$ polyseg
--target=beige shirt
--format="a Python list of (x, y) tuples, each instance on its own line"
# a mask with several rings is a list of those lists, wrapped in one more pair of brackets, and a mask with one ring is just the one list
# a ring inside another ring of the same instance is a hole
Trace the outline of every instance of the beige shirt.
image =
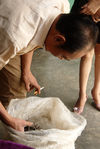
[(44, 42), (48, 32), (53, 22), (58, 15), (62, 13), (69, 13), (70, 9), (69, 3), (68, 0), (0, 0), (0, 69), (6, 65), (9, 61), (12, 58), (16, 55), (21, 55), (26, 53), (38, 47), (43, 47)]

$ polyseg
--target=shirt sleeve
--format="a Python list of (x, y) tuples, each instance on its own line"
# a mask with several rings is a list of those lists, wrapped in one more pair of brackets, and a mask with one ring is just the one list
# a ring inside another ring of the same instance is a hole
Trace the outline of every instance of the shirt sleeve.
[(61, 9), (63, 13), (69, 13), (70, 11), (70, 4), (68, 0), (64, 0), (62, 1), (62, 5)]

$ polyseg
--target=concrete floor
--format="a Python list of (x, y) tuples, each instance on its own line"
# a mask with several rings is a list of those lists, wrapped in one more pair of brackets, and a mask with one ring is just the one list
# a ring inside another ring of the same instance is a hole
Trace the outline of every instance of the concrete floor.
[[(38, 49), (34, 54), (33, 58), (32, 67), (31, 66), (33, 74), (35, 75), (40, 85), (45, 87), (40, 96), (43, 97), (51, 97), (49, 96), (59, 97), (71, 111), (78, 97), (78, 92), (79, 66), (79, 60), (68, 61), (62, 60), (62, 61), (57, 58), (53, 56), (49, 53), (41, 49)], [(84, 111), (82, 115), (86, 118), (88, 123), (86, 128), (76, 142), (76, 149), (100, 149), (100, 112), (95, 109), (91, 104), (92, 102), (92, 98), (90, 93), (93, 85), (93, 66), (92, 69), (89, 80), (88, 85), (87, 93), (88, 97), (88, 100), (85, 107)], [(33, 95), (33, 91), (32, 93), (28, 94), (28, 96), (29, 96)], [(0, 135), (0, 138), (2, 138), (2, 132)]]
[[(59, 97), (71, 111), (78, 97), (78, 93), (79, 73), (79, 59), (70, 61), (60, 60), (57, 58), (53, 56), (48, 52), (45, 51), (41, 49), (39, 49), (34, 53), (32, 65), (32, 71), (33, 73), (36, 77), (40, 85), (45, 87), (44, 91), (43, 89), (40, 96), (42, 97), (46, 97), (50, 96)], [(87, 96), (88, 94), (88, 100), (85, 107), (84, 111), (82, 115), (87, 119), (87, 126), (86, 128), (76, 142), (76, 149), (100, 149), (100, 112), (95, 109), (91, 104), (93, 100), (92, 99), (91, 94), (91, 90), (93, 85), (94, 75), (94, 69), (92, 65), (92, 69), (88, 83)], [(32, 93), (28, 95), (32, 95), (34, 93)]]

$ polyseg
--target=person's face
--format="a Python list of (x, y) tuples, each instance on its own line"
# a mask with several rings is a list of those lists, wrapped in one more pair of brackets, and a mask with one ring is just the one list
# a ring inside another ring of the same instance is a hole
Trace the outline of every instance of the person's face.
[(87, 54), (87, 53), (90, 48), (90, 46), (85, 47), (87, 48), (80, 50), (82, 51), (77, 51), (73, 53), (69, 53), (66, 48), (66, 50), (65, 50), (61, 48), (59, 48), (59, 45), (62, 43), (59, 43), (63, 41), (59, 41), (61, 40), (59, 38), (55, 39), (52, 38), (52, 39), (47, 40), (45, 43), (45, 47), (46, 51), (48, 51), (54, 55), (55, 56), (62, 60), (65, 59), (66, 60), (70, 60), (79, 58)]
[(46, 50), (50, 52), (55, 56), (62, 60), (66, 59), (64, 60), (70, 60), (80, 58), (85, 55), (86, 55), (88, 51), (84, 50), (75, 52), (74, 53), (70, 53), (65, 50), (53, 47), (51, 48), (46, 48)]
[(87, 54), (87, 53), (91, 48), (91, 46), (89, 45), (84, 49), (83, 49), (80, 51), (75, 52), (73, 53), (69, 53), (66, 48), (66, 50), (65, 50), (61, 48), (60, 48), (66, 41), (65, 37), (58, 32), (55, 28), (55, 23), (56, 25), (55, 21), (51, 28), (46, 38), (45, 43), (45, 49), (50, 52), (55, 56), (61, 59), (63, 59), (67, 60), (76, 59), (81, 57)]

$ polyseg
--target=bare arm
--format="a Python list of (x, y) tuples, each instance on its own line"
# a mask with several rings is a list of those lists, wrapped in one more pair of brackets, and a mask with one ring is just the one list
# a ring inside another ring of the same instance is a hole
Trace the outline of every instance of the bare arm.
[(86, 54), (86, 55), (81, 58), (80, 64), (80, 68), (79, 81), (79, 97), (76, 103), (74, 108), (74, 112), (78, 112), (76, 113), (81, 114), (83, 111), (87, 98), (86, 92), (87, 84), (89, 76), (89, 75), (91, 68), (92, 60), (94, 52), (94, 50), (91, 50), (91, 51)]
[(25, 73), (29, 71), (30, 71), (30, 69), (32, 61), (33, 51), (32, 51), (30, 52), (29, 52), (21, 56), (22, 68), (22, 72)]
[(40, 87), (36, 79), (32, 74), (30, 69), (32, 60), (33, 52), (32, 50), (31, 52), (27, 53), (23, 55), (22, 55), (21, 59), (22, 63), (22, 77), (24, 81), (26, 88), (26, 89), (28, 92), (32, 90), (34, 87), (38, 92), (39, 94), (40, 92)]
[(92, 16), (92, 17), (95, 22), (99, 22), (100, 20), (100, 7), (97, 12), (93, 15)]
[(2, 121), (6, 123), (7, 124), (9, 124), (10, 121), (12, 121), (12, 118), (8, 113), (3, 106), (1, 102), (0, 103), (0, 114)]
[(19, 131), (24, 131), (24, 127), (26, 126), (30, 126), (33, 124), (31, 122), (27, 122), (27, 121), (12, 117), (12, 116), (8, 114), (8, 113), (3, 106), (1, 102), (0, 103), (0, 116), (2, 121), (6, 124), (15, 129)]
[(83, 98), (85, 97), (86, 99), (86, 91), (87, 83), (89, 75), (91, 68), (92, 60), (94, 52), (94, 50), (91, 50), (88, 54), (82, 57), (80, 63), (80, 76), (79, 74), (80, 78), (79, 82), (80, 92), (80, 97)]

